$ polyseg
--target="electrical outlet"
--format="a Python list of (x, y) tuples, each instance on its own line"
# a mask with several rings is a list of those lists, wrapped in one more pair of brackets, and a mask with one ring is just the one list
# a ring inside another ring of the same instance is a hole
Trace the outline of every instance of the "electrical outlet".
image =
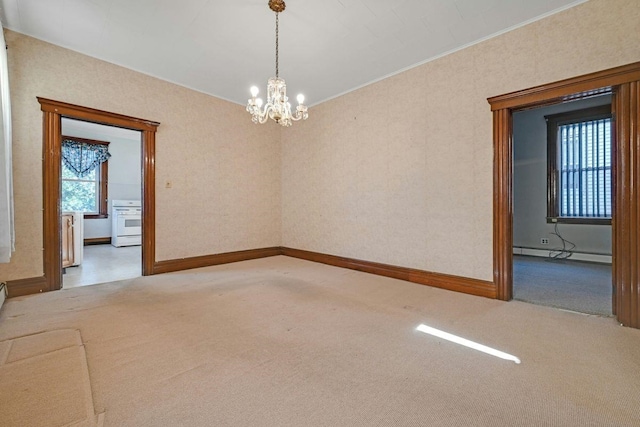
[(540, 241), (540, 243), (544, 245), (548, 245), (549, 243), (549, 239), (547, 238), (541, 238)]

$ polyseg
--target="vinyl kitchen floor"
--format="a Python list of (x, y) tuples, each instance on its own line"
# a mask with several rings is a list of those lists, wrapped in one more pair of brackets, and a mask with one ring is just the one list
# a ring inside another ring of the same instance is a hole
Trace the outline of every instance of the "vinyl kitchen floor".
[(69, 288), (134, 278), (141, 276), (141, 246), (116, 247), (106, 244), (104, 245), (96, 245), (84, 246), (83, 262), (80, 266), (74, 267), (68, 267), (63, 275), (63, 288)]

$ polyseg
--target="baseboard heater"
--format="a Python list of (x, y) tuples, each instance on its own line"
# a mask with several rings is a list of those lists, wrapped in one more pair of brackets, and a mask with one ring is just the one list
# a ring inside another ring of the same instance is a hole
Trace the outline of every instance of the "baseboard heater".
[(6, 283), (2, 282), (1, 284), (0, 282), (0, 308), (1, 308), (7, 296), (8, 291)]
[[(567, 258), (570, 260), (583, 261), (610, 264), (612, 263), (612, 255), (608, 254), (603, 254), (584, 252), (573, 251), (571, 257)], [(549, 258), (551, 252), (557, 252), (552, 250), (528, 247), (513, 246), (513, 254), (542, 257)]]

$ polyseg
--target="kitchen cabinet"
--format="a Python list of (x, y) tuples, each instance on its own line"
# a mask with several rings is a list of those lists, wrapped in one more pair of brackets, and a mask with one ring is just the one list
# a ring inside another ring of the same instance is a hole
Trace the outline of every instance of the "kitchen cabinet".
[(62, 239), (62, 245), (61, 249), (62, 253), (62, 268), (68, 267), (74, 264), (74, 240), (74, 218), (73, 214), (62, 214), (62, 221), (61, 219), (62, 227), (61, 233)]

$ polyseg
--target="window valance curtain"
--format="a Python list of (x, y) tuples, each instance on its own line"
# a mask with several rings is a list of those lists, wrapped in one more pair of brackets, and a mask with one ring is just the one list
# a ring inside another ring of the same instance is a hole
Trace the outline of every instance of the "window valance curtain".
[(80, 178), (85, 177), (99, 165), (109, 159), (111, 155), (108, 151), (108, 146), (101, 144), (93, 144), (71, 140), (62, 140), (62, 159), (65, 165)]

